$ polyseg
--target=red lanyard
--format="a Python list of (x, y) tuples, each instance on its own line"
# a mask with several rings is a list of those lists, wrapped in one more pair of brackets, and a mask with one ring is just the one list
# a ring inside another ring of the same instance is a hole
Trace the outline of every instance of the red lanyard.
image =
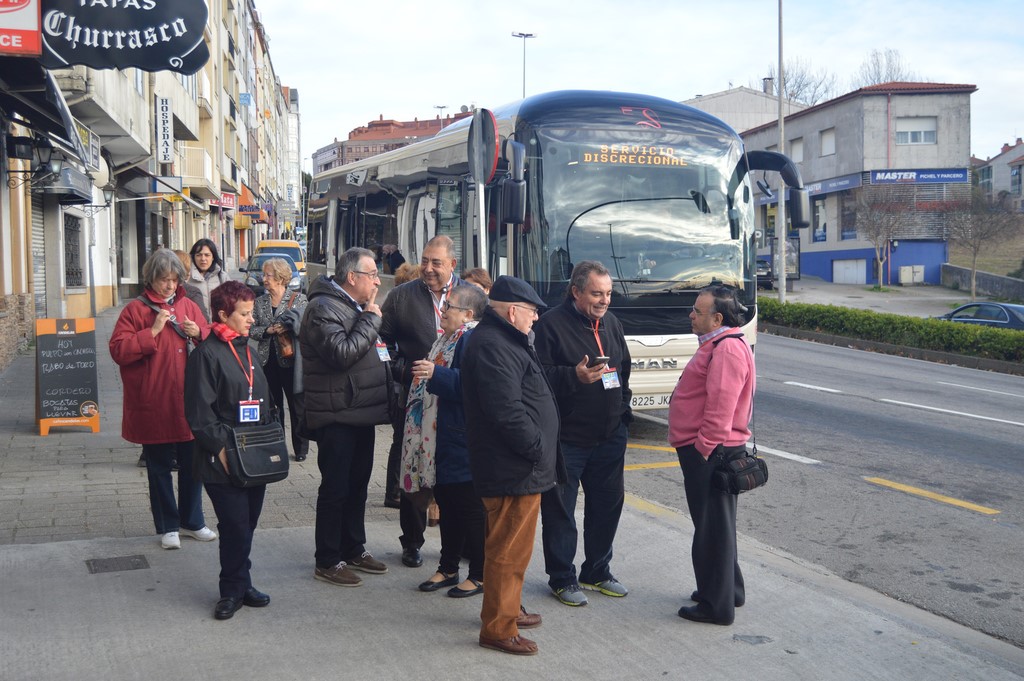
[(248, 394), (248, 398), (251, 402), (253, 395), (254, 367), (252, 364), (251, 353), (248, 344), (246, 345), (247, 357), (249, 364), (249, 372), (246, 372), (245, 366), (242, 363), (239, 356), (232, 343), (228, 341), (229, 346), (243, 372), (248, 382), (249, 387)]
[(599, 356), (604, 356), (603, 346), (599, 335), (599, 331), (600, 319), (594, 321), (593, 328), (594, 335), (599, 351)]

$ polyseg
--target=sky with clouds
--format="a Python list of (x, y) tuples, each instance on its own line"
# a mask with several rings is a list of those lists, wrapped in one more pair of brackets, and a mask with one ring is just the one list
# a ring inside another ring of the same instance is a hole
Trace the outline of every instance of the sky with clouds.
[[(271, 60), (282, 84), (299, 89), (303, 157), (377, 118), (404, 120), (434, 118), (442, 105), (447, 115), (465, 105), (491, 108), (521, 98), (523, 87), (523, 40), (512, 36), (513, 31), (536, 34), (526, 42), (526, 94), (565, 89), (613, 90), (649, 94), (680, 101), (738, 86), (758, 86), (778, 56), (778, 2), (774, 0), (628, 0), (520, 0), (516, 2), (379, 0), (365, 4), (332, 0), (254, 0), (270, 40)], [(972, 95), (971, 151), (982, 159), (996, 155), (1003, 143), (1024, 135), (1024, 38), (1019, 30), (1020, 0), (869, 0), (849, 1), (783, 0), (784, 61), (797, 58), (814, 69), (836, 74), (842, 93), (873, 50), (898, 49), (905, 66), (928, 81), (977, 85), (978, 91)]]

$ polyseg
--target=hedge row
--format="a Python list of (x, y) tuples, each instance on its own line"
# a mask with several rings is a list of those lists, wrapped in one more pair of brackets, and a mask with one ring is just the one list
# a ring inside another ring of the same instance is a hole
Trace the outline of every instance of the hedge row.
[(1024, 331), (995, 329), (977, 325), (914, 317), (820, 304), (781, 303), (776, 299), (761, 296), (758, 300), (759, 321), (776, 325), (896, 345), (1012, 362), (1024, 362)]

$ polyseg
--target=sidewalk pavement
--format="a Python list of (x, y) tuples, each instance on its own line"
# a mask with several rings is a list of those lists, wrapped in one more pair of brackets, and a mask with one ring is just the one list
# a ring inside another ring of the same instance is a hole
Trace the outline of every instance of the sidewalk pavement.
[[(804, 277), (794, 282), (794, 290), (786, 293), (786, 302), (824, 304), (919, 317), (933, 317), (948, 313), (955, 307), (971, 302), (969, 292), (931, 285), (889, 286), (878, 292), (867, 285), (835, 284), (813, 277)], [(778, 291), (759, 291), (760, 295), (778, 299)], [(989, 300), (983, 296), (978, 296), (977, 300)]]
[[(33, 417), (34, 356), (20, 356), (0, 377), (5, 412), (0, 417), (0, 647), (0, 680), (223, 679), (471, 678), (480, 679), (539, 678), (591, 679), (648, 678), (757, 679), (1024, 679), (1023, 650), (843, 580), (823, 569), (741, 535), (739, 551), (748, 586), (748, 599), (732, 627), (693, 624), (675, 616), (693, 588), (688, 552), (692, 528), (684, 512), (629, 497), (616, 541), (615, 575), (632, 590), (624, 600), (592, 594), (586, 608), (567, 608), (548, 593), (539, 536), (524, 587), (524, 605), (545, 618), (542, 628), (523, 633), (539, 642), (539, 656), (522, 659), (477, 647), (480, 599), (448, 599), (443, 593), (423, 594), (415, 586), (430, 575), (440, 550), (437, 529), (428, 530), (424, 567), (412, 570), (401, 565), (397, 513), (382, 506), (384, 469), (391, 430), (380, 427), (367, 513), (367, 549), (390, 566), (388, 575), (364, 575), (364, 586), (348, 590), (312, 580), (313, 520), (318, 473), (314, 446), (306, 463), (294, 464), (288, 480), (271, 485), (252, 553), (255, 585), (273, 596), (268, 609), (244, 608), (226, 623), (211, 618), (217, 595), (217, 546), (184, 539), (181, 551), (163, 551), (152, 529), (144, 471), (134, 466), (140, 449), (120, 439), (120, 384), (104, 346), (119, 310), (108, 310), (97, 318), (101, 433), (59, 427), (40, 438)], [(208, 523), (216, 520), (207, 503)], [(685, 506), (680, 483), (679, 507)]]

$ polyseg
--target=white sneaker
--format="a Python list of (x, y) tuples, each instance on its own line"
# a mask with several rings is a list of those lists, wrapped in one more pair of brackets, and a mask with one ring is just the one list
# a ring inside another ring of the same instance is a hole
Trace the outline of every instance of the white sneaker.
[(162, 548), (170, 550), (173, 549), (180, 549), (180, 541), (178, 532), (169, 532), (162, 535), (161, 540), (161, 544)]
[(218, 535), (208, 527), (205, 526), (198, 530), (191, 530), (183, 528), (180, 531), (181, 535), (192, 538), (199, 541), (207, 542), (217, 539)]

